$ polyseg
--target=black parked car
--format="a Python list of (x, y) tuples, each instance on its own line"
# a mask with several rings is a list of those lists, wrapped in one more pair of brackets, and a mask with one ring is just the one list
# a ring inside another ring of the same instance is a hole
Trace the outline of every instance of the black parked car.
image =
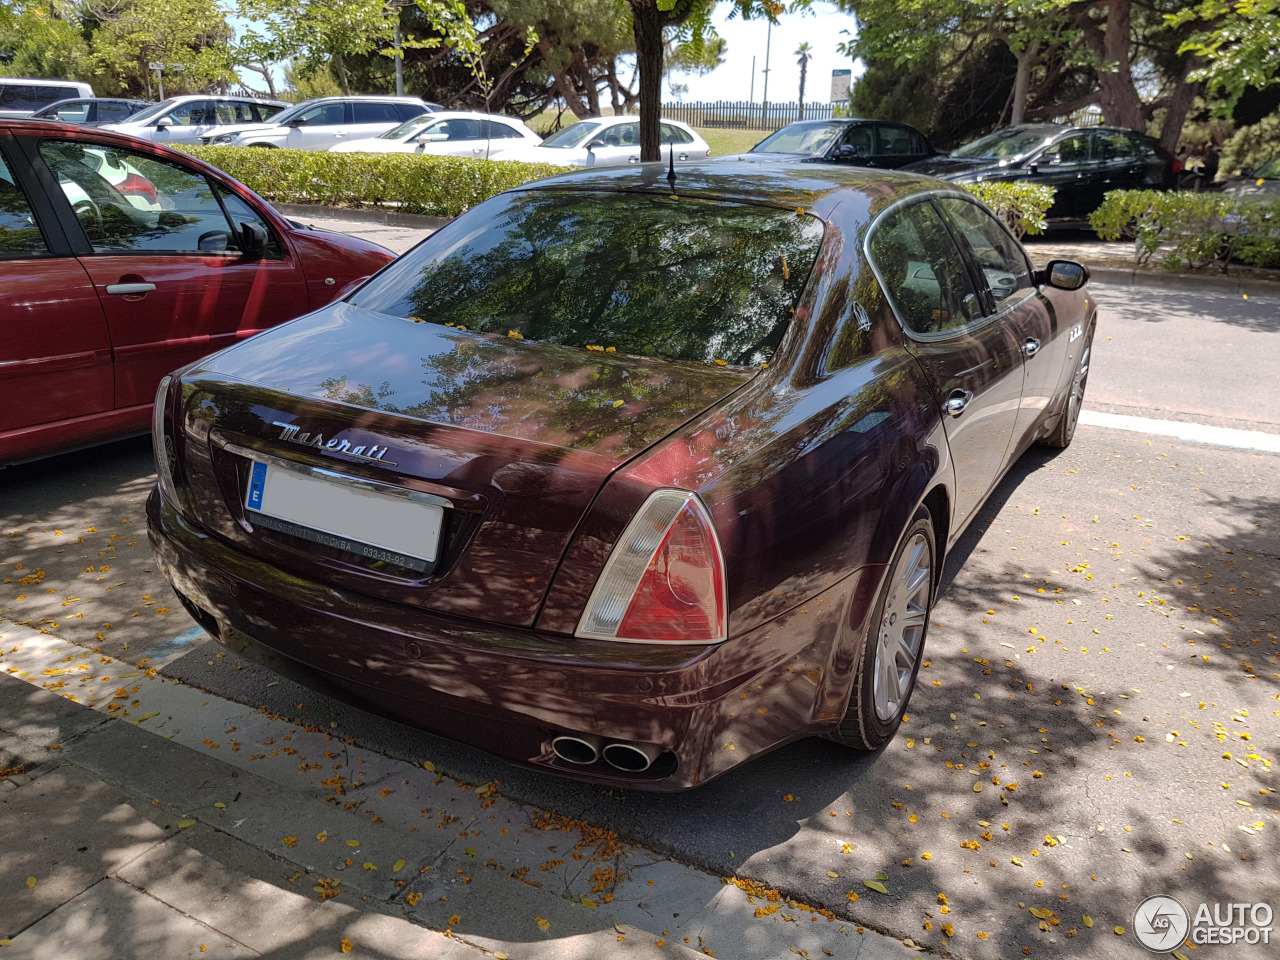
[(936, 154), (926, 137), (916, 129), (904, 124), (851, 118), (843, 119), (799, 121), (787, 125), (757, 144), (747, 153), (723, 158), (732, 161), (790, 161), (840, 163), (856, 166), (895, 169)]
[(68, 123), (85, 124), (92, 124), (123, 121), (146, 108), (154, 105), (151, 101), (136, 99), (110, 98), (73, 98), (55, 102), (33, 114), (34, 119), (54, 120)]
[(1055, 202), (1048, 212), (1048, 219), (1060, 223), (1081, 222), (1101, 204), (1105, 192), (1116, 189), (1173, 189), (1182, 164), (1153, 138), (1131, 130), (1101, 127), (1078, 127), (1044, 124), (1012, 127), (996, 131), (947, 154), (909, 165), (904, 170), (932, 175), (953, 182), (1033, 182), (1056, 188)]

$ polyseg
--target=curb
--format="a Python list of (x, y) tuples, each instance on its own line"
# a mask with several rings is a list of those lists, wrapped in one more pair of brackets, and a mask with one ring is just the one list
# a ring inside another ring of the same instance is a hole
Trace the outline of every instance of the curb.
[(1161, 273), (1108, 266), (1094, 265), (1085, 260), (1093, 280), (1109, 284), (1146, 287), (1164, 290), (1179, 290), (1261, 296), (1280, 294), (1280, 278), (1269, 279), (1203, 275), (1171, 272)]
[(435, 230), (447, 224), (453, 218), (415, 214), (408, 214), (374, 208), (349, 208), (299, 204), (273, 204), (275, 210), (288, 217), (309, 217), (395, 226), (425, 228)]

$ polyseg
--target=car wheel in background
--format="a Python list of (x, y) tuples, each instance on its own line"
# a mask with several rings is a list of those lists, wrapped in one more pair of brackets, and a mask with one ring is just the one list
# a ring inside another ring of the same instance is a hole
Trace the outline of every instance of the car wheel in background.
[(1082, 407), (1087, 384), (1095, 326), (1091, 325), (1086, 336), (1082, 352), (1072, 379), (1062, 416), (1052, 434), (1039, 440), (1041, 444), (1049, 447), (1063, 449), (1069, 446), (1072, 441)]
[(927, 508), (921, 506), (903, 535), (876, 603), (860, 656), (846, 715), (830, 738), (851, 747), (875, 751), (887, 744), (897, 730), (918, 675), (928, 626), (928, 614), (933, 601), (937, 554), (931, 517)]

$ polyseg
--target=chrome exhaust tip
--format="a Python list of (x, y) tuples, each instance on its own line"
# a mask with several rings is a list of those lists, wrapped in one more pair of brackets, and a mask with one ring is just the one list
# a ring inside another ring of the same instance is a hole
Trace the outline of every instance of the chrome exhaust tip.
[(663, 752), (663, 748), (657, 744), (622, 742), (608, 743), (603, 749), (603, 756), (606, 762), (617, 769), (630, 773), (639, 773), (648, 770)]
[(599, 760), (603, 741), (601, 737), (588, 734), (561, 734), (553, 738), (551, 745), (556, 756), (565, 761), (577, 765), (591, 765)]

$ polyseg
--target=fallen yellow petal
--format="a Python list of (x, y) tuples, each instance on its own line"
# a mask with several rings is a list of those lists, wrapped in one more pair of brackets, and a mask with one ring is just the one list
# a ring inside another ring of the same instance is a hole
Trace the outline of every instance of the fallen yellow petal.
[(30, 888), (34, 888), (38, 882), (36, 877), (32, 876), (27, 878), (26, 885)]
[(1092, 917), (1086, 914), (1082, 916), (1083, 924), (1088, 928), (1093, 928), (1093, 921)]
[(406, 859), (398, 859), (393, 866), (393, 872), (398, 872), (403, 869), (406, 864)]
[(352, 951), (353, 946), (348, 937), (344, 937), (340, 943), (341, 953), (347, 953)]

